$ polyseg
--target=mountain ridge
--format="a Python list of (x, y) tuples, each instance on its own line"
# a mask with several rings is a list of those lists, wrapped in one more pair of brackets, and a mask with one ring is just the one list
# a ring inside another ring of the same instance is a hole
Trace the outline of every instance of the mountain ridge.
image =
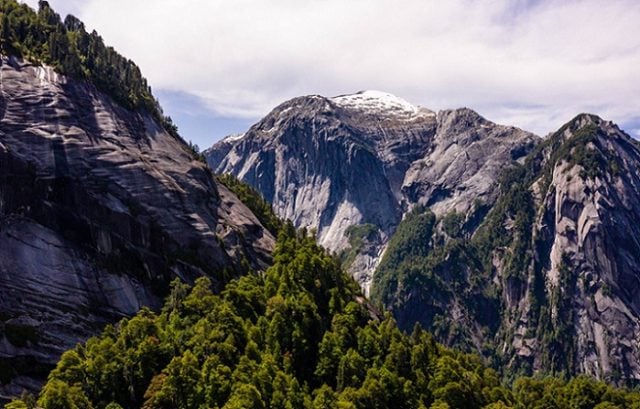
[[(255, 187), (274, 207), (279, 216), (293, 221), (296, 226), (317, 228), (320, 243), (333, 251), (340, 252), (349, 249), (348, 227), (359, 224), (376, 226), (375, 240), (367, 246), (367, 253), (357, 253), (352, 270), (367, 291), (374, 270), (389, 238), (405, 212), (420, 202), (417, 196), (439, 202), (442, 209), (465, 205), (462, 197), (475, 194), (490, 203), (494, 198), (495, 182), (500, 165), (522, 157), (537, 141), (536, 136), (514, 128), (495, 125), (468, 109), (442, 111), (437, 114), (425, 108), (406, 108), (406, 102), (398, 102), (412, 115), (399, 119), (362, 109), (356, 104), (336, 104), (334, 99), (312, 95), (295, 98), (280, 105), (238, 139), (224, 139), (203, 153), (216, 173), (230, 173)], [(355, 98), (356, 102), (364, 95), (370, 100), (383, 95), (382, 106), (397, 99), (389, 94), (370, 91), (336, 98)], [(468, 122), (476, 124), (477, 132), (457, 133), (456, 128)], [(461, 160), (457, 156), (463, 153), (474, 157), (470, 160)], [(368, 100), (363, 106), (377, 105)], [(425, 167), (433, 172), (424, 174)]]
[[(398, 276), (397, 295), (384, 284), (378, 288), (375, 296), (393, 309), (400, 324), (407, 328), (417, 320), (429, 327), (455, 309), (463, 324), (451, 325), (441, 321), (433, 328), (437, 337), (450, 345), (465, 345), (499, 361), (498, 365), (520, 372), (585, 373), (614, 382), (635, 384), (638, 380), (638, 349), (631, 336), (638, 324), (637, 301), (633, 295), (617, 286), (635, 288), (638, 272), (635, 222), (640, 215), (632, 200), (638, 193), (637, 172), (638, 148), (631, 138), (610, 122), (591, 115), (579, 115), (533, 150), (523, 165), (506, 173), (501, 183), (502, 193), (494, 208), (472, 236), (455, 240), (445, 235), (444, 244), (431, 248), (424, 263), (414, 263), (415, 270), (404, 279), (403, 267), (398, 265), (388, 281)], [(459, 276), (439, 281), (438, 275), (448, 270), (459, 272)], [(481, 323), (481, 316), (494, 316), (498, 321)], [(484, 351), (478, 342), (494, 345), (496, 349)], [(465, 296), (477, 300), (477, 304), (464, 301)], [(438, 241), (436, 232), (431, 240)], [(428, 298), (435, 293), (440, 298)]]

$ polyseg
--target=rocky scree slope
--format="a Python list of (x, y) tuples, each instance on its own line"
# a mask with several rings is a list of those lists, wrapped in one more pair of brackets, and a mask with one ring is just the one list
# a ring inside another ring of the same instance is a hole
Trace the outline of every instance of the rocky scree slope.
[(316, 228), (320, 244), (333, 251), (343, 252), (350, 271), (368, 294), (374, 272), (389, 239), (407, 211), (417, 204), (430, 205), (438, 215), (454, 210), (471, 213), (477, 200), (489, 207), (495, 200), (498, 175), (504, 166), (524, 157), (538, 141), (537, 137), (516, 128), (497, 125), (468, 109), (449, 110), (436, 113), (424, 108), (414, 106), (396, 96), (376, 91), (366, 91), (327, 99), (318, 95), (296, 98), (282, 104), (243, 134), (225, 138), (204, 153), (216, 173), (229, 173), (257, 188), (273, 206), (277, 214), (293, 221), (296, 226)]
[(269, 262), (275, 239), (228, 189), (216, 184), (207, 166), (195, 160), (183, 141), (169, 134), (147, 112), (125, 110), (89, 83), (61, 76), (48, 66), (35, 66), (24, 60), (1, 56), (0, 66), (0, 394), (16, 394), (23, 388), (34, 389), (58, 359), (60, 353), (101, 329), (104, 324), (135, 313), (143, 306), (158, 306), (170, 280), (176, 276), (188, 281), (206, 274), (217, 284), (251, 269), (263, 269)]
[[(377, 271), (373, 297), (391, 308), (401, 327), (410, 328), (417, 322), (432, 330), (438, 339), (450, 345), (478, 351), (512, 374), (541, 371), (559, 374), (585, 373), (611, 382), (637, 384), (640, 379), (639, 309), (640, 301), (640, 223), (640, 152), (638, 144), (616, 126), (595, 116), (583, 114), (577, 117), (536, 147), (523, 163), (511, 169), (502, 177), (499, 197), (493, 209), (475, 232), (465, 231), (464, 218), (444, 218), (443, 223), (449, 230), (435, 229), (436, 218), (428, 210), (414, 215), (399, 229)], [(410, 258), (400, 258), (401, 254), (412, 254)]]

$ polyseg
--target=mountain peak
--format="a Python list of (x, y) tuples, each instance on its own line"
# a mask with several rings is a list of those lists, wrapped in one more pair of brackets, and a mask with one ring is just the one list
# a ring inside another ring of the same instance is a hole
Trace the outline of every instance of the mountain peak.
[(489, 121), (477, 112), (471, 109), (466, 107), (460, 108), (443, 110), (438, 112), (438, 116), (440, 121), (446, 122), (451, 121), (465, 121), (469, 123), (488, 123)]
[(414, 105), (404, 99), (383, 91), (371, 90), (366, 90), (352, 94), (342, 95), (331, 98), (331, 101), (343, 108), (351, 110), (359, 111), (366, 114), (389, 116), (406, 119), (412, 118), (422, 114), (433, 116), (436, 114), (425, 108)]
[(573, 118), (564, 125), (560, 130), (562, 132), (568, 132), (574, 133), (586, 127), (590, 126), (602, 129), (603, 130), (613, 130), (615, 127), (615, 130), (619, 131), (619, 129), (612, 121), (606, 120), (597, 115), (588, 113), (580, 113)]
[(576, 136), (591, 134), (597, 134), (603, 138), (629, 142), (633, 139), (619, 128), (614, 122), (604, 119), (594, 114), (582, 113), (577, 115), (560, 128), (552, 137), (564, 142), (575, 139)]
[(598, 124), (605, 121), (602, 118), (597, 115), (589, 113), (580, 113), (574, 117), (569, 123), (578, 123), (583, 125), (592, 123), (597, 124)]

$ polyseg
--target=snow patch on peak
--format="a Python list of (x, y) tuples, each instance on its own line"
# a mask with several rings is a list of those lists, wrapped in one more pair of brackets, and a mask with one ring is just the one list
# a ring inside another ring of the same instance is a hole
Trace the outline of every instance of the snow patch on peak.
[(410, 119), (420, 114), (435, 115), (432, 111), (412, 104), (405, 100), (389, 93), (372, 90), (367, 90), (353, 94), (336, 96), (330, 99), (335, 103), (342, 108), (356, 110), (368, 114), (382, 115), (405, 119)]
[(245, 133), (239, 133), (237, 134), (232, 134), (225, 137), (222, 141), (227, 142), (235, 142), (240, 140), (245, 137)]

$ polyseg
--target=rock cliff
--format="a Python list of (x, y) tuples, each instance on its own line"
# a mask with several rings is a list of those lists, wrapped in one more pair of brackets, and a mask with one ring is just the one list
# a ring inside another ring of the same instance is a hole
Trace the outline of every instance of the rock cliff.
[(58, 75), (51, 67), (34, 65), (25, 60), (3, 56), (0, 60), (0, 385), (0, 394), (18, 393), (22, 387), (33, 389), (43, 378), (62, 352), (117, 319), (136, 313), (143, 306), (156, 306), (173, 278), (179, 277), (187, 281), (206, 273), (218, 284), (249, 269), (260, 269), (269, 263), (274, 240), (257, 219), (230, 191), (216, 183), (207, 166), (195, 160), (183, 141), (167, 133), (149, 113), (124, 109), (89, 83)]
[(495, 271), (501, 278), (506, 309), (502, 347), (511, 366), (588, 374), (614, 382), (637, 384), (640, 380), (640, 195), (640, 151), (636, 142), (612, 123), (591, 115), (579, 115), (551, 137), (530, 160), (540, 162), (540, 172), (532, 179), (527, 191), (531, 196), (532, 223), (523, 232), (530, 258), (522, 265), (526, 267), (509, 279), (499, 267)]
[(496, 198), (497, 177), (504, 166), (523, 157), (535, 144), (539, 138), (516, 128), (496, 125), (467, 108), (436, 113), (389, 94), (376, 91), (365, 91), (355, 94), (330, 98), (311, 96), (297, 98), (280, 105), (243, 135), (226, 138), (205, 152), (210, 165), (217, 173), (230, 173), (257, 188), (272, 205), (279, 216), (292, 220), (296, 226), (317, 229), (320, 243), (331, 250), (345, 254), (351, 271), (368, 293), (374, 271), (388, 241), (406, 212), (416, 204), (428, 204), (440, 215), (455, 209), (461, 212), (470, 211), (476, 198), (490, 206)]
[(463, 215), (457, 218), (445, 217), (436, 222), (434, 216), (420, 228), (418, 216), (412, 215), (412, 226), (401, 225), (375, 276), (373, 296), (391, 309), (402, 327), (409, 329), (419, 321), (445, 343), (480, 352), (511, 374), (541, 372), (560, 374), (585, 373), (610, 382), (635, 385), (640, 379), (640, 347), (638, 343), (640, 266), (640, 206), (640, 152), (638, 144), (616, 126), (595, 116), (582, 114), (537, 146), (521, 164), (507, 170), (502, 177), (496, 205), (475, 229)]

